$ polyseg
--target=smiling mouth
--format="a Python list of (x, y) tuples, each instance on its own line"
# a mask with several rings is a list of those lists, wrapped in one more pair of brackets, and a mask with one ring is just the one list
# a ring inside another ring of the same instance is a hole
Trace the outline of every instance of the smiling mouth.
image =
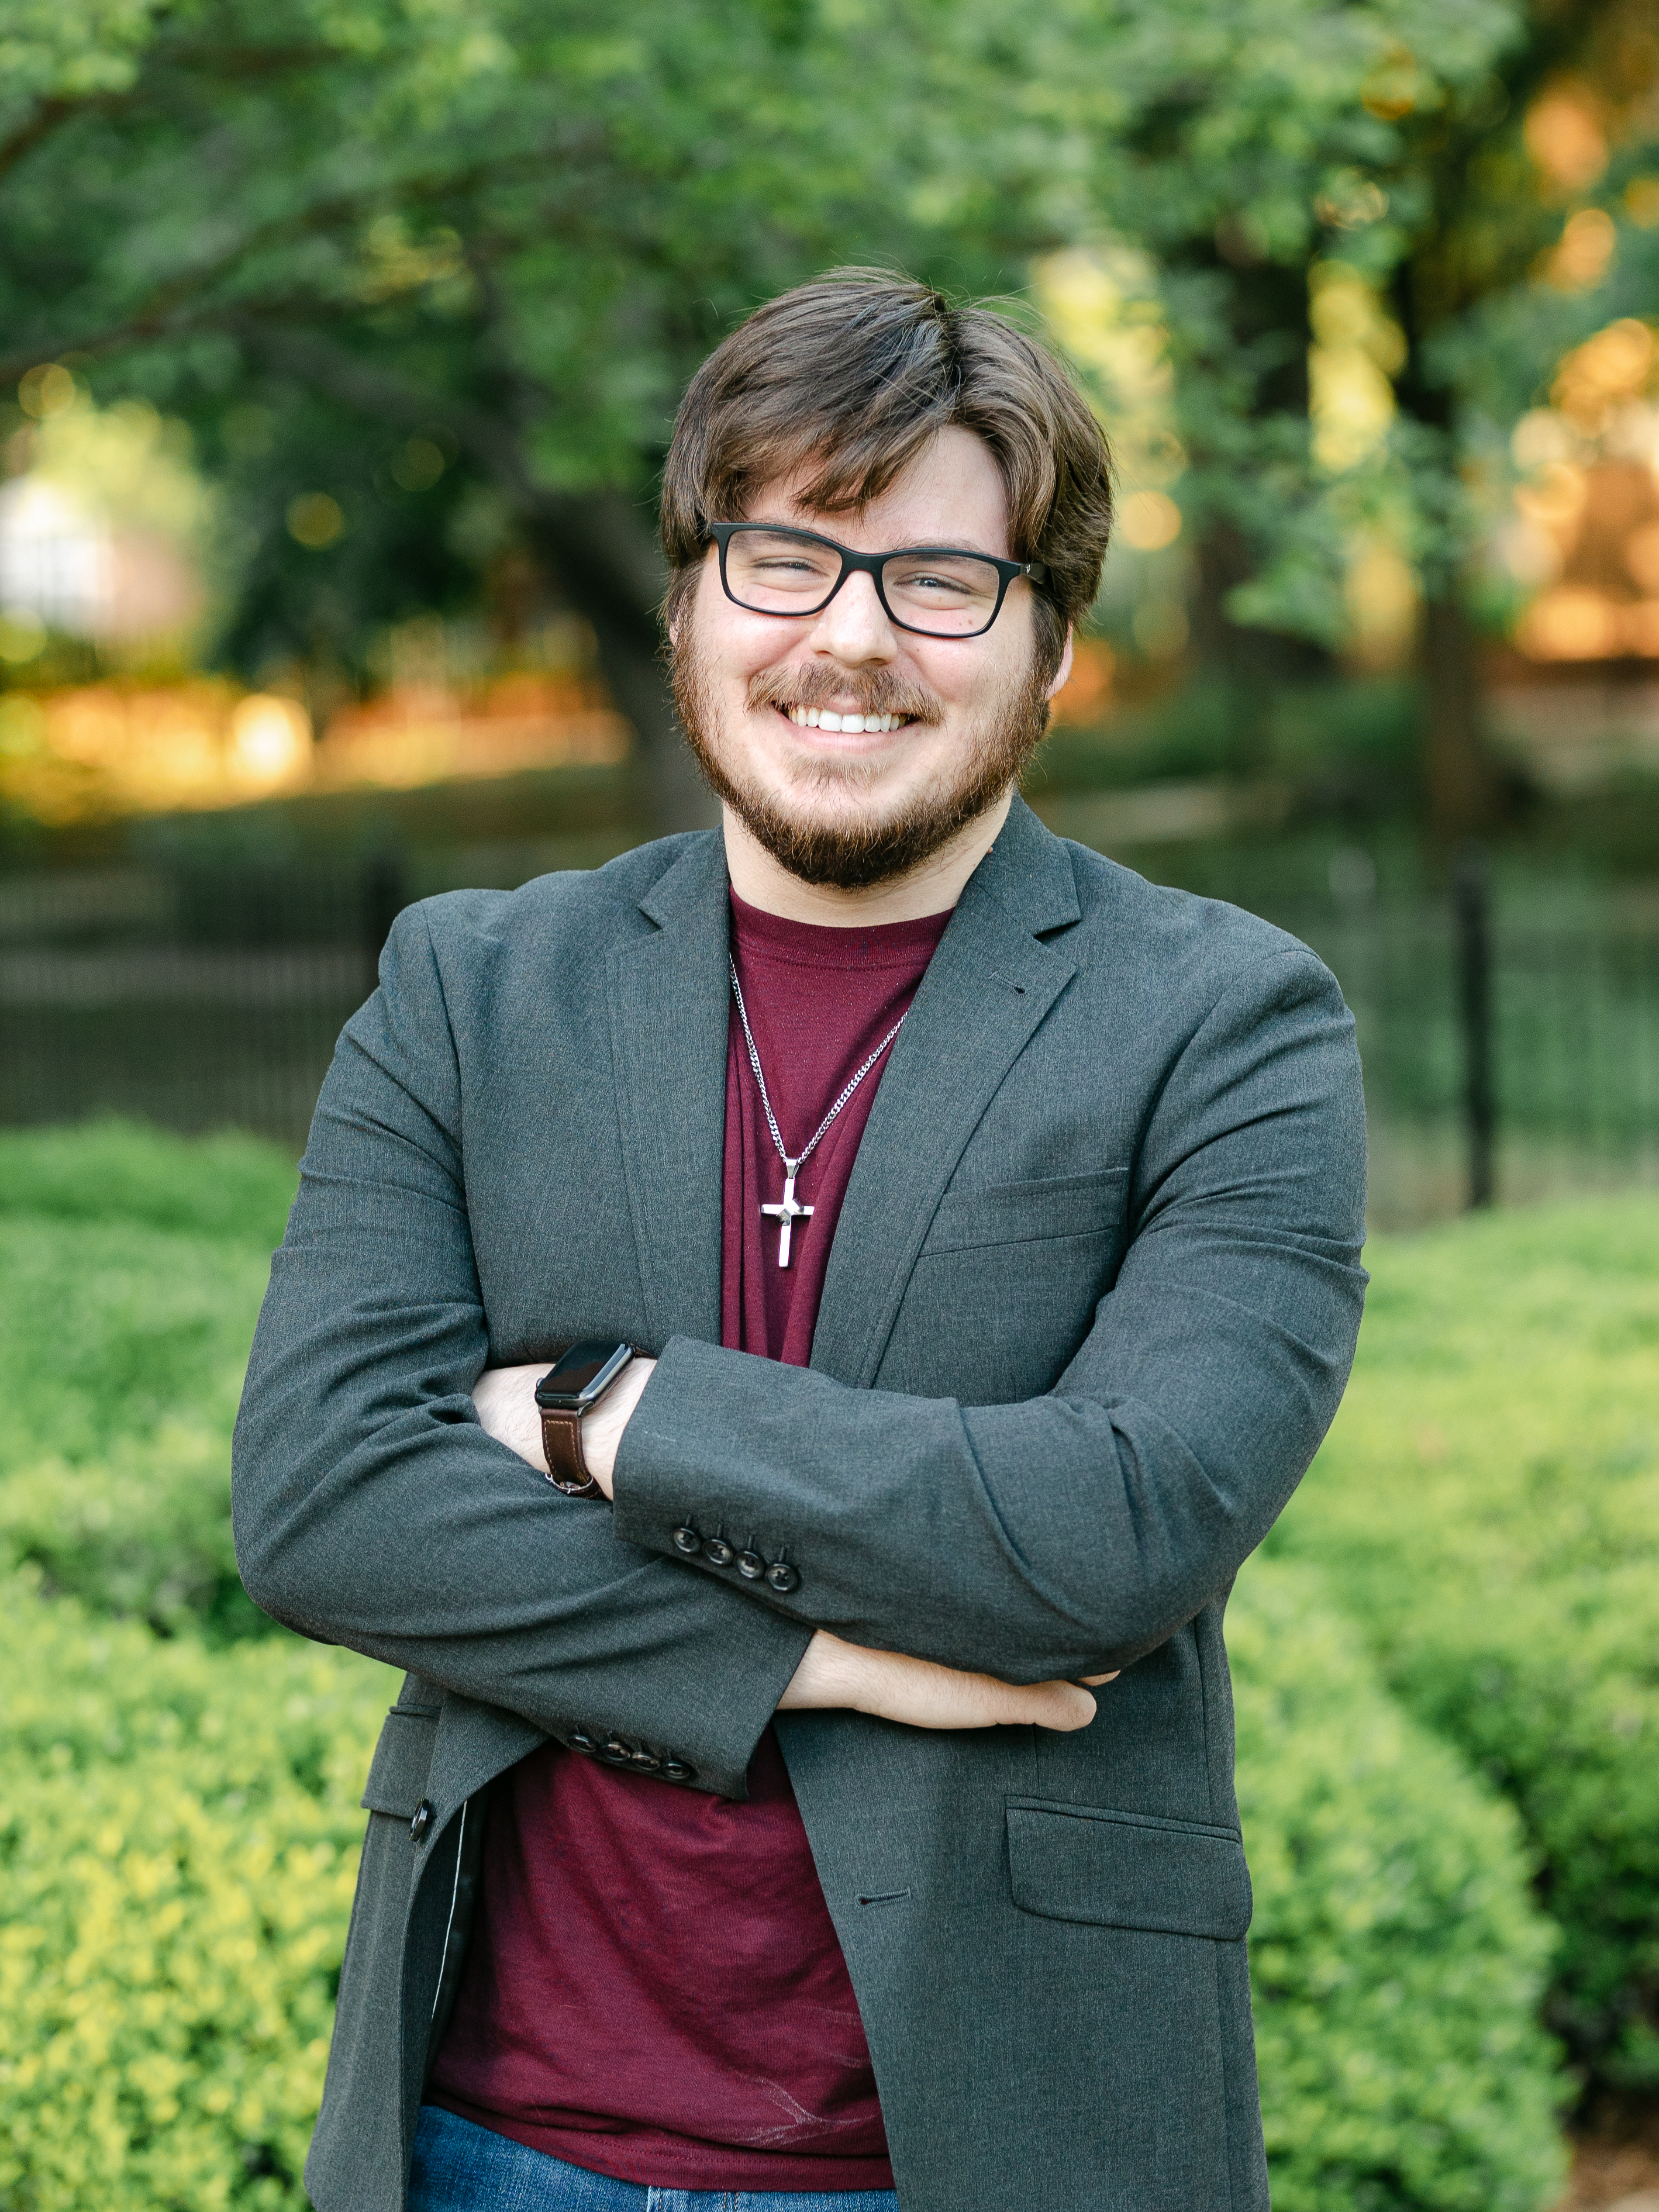
[(845, 733), (884, 732), (907, 726), (915, 717), (899, 714), (843, 714), (815, 707), (781, 706), (776, 709), (797, 726)]

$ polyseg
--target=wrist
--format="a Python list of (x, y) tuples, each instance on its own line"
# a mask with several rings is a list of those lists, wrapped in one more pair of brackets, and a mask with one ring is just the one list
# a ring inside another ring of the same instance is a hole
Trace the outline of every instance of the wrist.
[(614, 1470), (622, 1436), (654, 1370), (655, 1360), (637, 1357), (595, 1407), (582, 1417), (580, 1430), (582, 1455), (588, 1469), (607, 1499), (614, 1496)]

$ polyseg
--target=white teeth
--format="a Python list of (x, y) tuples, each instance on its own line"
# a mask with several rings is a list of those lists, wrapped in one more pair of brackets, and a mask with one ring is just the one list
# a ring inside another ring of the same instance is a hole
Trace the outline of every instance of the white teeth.
[(909, 718), (897, 714), (838, 714), (832, 710), (792, 706), (785, 709), (790, 720), (799, 727), (818, 727), (842, 733), (888, 732), (904, 725)]

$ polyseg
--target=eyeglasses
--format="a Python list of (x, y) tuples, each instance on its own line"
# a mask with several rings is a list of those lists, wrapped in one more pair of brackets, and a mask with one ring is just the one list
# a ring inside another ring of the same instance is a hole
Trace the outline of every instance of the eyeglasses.
[(854, 572), (870, 574), (884, 611), (898, 629), (939, 638), (965, 639), (981, 635), (994, 624), (1011, 586), (1019, 576), (1040, 585), (1048, 574), (1042, 563), (1014, 562), (957, 549), (925, 546), (878, 554), (859, 553), (814, 532), (774, 526), (711, 522), (707, 533), (718, 546), (722, 586), (732, 602), (757, 613), (800, 618), (821, 613)]

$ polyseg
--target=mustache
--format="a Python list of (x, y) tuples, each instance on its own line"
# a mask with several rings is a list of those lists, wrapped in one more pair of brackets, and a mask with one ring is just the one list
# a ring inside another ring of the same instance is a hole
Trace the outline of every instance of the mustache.
[(933, 726), (944, 720), (944, 703), (927, 687), (885, 669), (854, 671), (816, 663), (802, 668), (776, 667), (762, 671), (751, 678), (747, 690), (750, 707), (823, 708), (832, 700), (852, 698), (858, 703), (853, 710), (866, 714), (896, 714)]

